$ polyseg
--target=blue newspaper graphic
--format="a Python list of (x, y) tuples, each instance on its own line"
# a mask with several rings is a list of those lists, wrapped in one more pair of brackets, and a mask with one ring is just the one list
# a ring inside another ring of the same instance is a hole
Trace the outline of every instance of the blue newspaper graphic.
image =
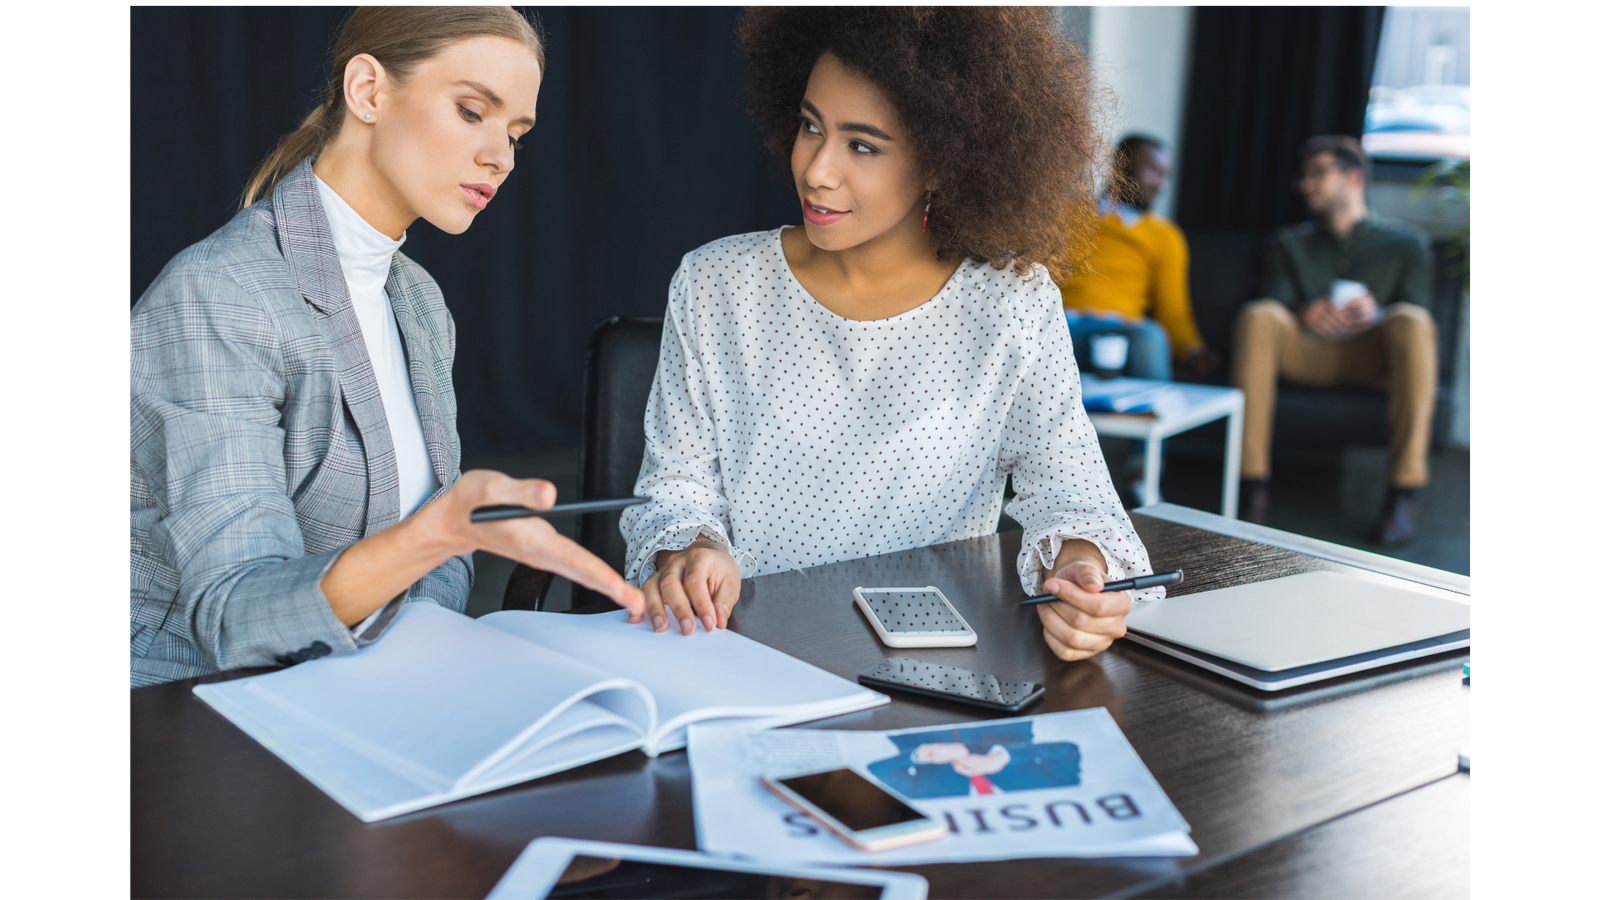
[(914, 799), (975, 795), (987, 797), (996, 793), (1054, 787), (1074, 786), (1080, 783), (1080, 754), (1078, 746), (1072, 742), (1038, 743), (1034, 741), (1032, 720), (941, 731), (889, 735), (901, 752), (895, 756), (869, 764), (866, 768), (885, 784)]
[[(699, 849), (708, 852), (786, 861), (865, 865), (898, 865), (1032, 857), (1187, 856), (1197, 852), (1186, 823), (1103, 708), (998, 720), (883, 732), (792, 729), (766, 731), (724, 726), (692, 726), (689, 745)], [(923, 813), (947, 824), (949, 835), (938, 840), (880, 852), (859, 851), (760, 785), (762, 775), (780, 775), (847, 765), (904, 794)]]

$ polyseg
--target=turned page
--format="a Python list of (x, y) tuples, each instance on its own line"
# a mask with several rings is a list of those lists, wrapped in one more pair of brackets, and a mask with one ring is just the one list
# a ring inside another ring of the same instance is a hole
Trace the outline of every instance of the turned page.
[(479, 621), (582, 660), (600, 669), (643, 684), (656, 699), (658, 727), (648, 752), (661, 752), (685, 745), (687, 722), (720, 717), (759, 717), (766, 728), (840, 714), (888, 702), (884, 696), (731, 631), (721, 629), (708, 634), (701, 628), (687, 636), (674, 629), (658, 634), (645, 624), (629, 624), (625, 610), (591, 616), (502, 610)]
[(603, 697), (601, 706), (575, 699), (620, 686), (630, 696), (632, 685), (582, 661), (520, 639), (430, 603), (407, 604), (381, 639), (351, 655), (321, 659), (266, 675), (202, 687), (233, 695), (230, 699), (248, 705), (258, 721), (292, 715), (346, 747), (432, 791), (451, 791), (464, 776), (516, 751), (542, 721), (570, 732), (580, 719), (592, 718), (596, 725), (614, 725), (618, 715), (629, 720), (641, 738), (652, 727), (652, 711), (646, 697), (620, 703)]

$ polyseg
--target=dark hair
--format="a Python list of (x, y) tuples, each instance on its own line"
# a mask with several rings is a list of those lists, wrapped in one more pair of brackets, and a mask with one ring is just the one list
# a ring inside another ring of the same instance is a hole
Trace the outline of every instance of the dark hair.
[(536, 26), (513, 7), (357, 7), (343, 24), (329, 60), (327, 80), (319, 103), (296, 130), (283, 137), (254, 173), (243, 194), (242, 207), (272, 193), (278, 182), (305, 159), (317, 156), (339, 133), (345, 116), (344, 81), (346, 67), (353, 57), (364, 52), (376, 58), (390, 77), (402, 83), (408, 80), (417, 66), (456, 41), (483, 36), (503, 37), (521, 42), (533, 52), (542, 71), (545, 65), (543, 46)]
[(1319, 153), (1330, 153), (1336, 165), (1343, 171), (1360, 170), (1363, 175), (1364, 182), (1371, 182), (1371, 164), (1358, 139), (1343, 135), (1320, 135), (1311, 138), (1301, 147), (1300, 157), (1302, 170), (1308, 161)]
[(1161, 149), (1165, 146), (1159, 139), (1141, 134), (1134, 133), (1124, 136), (1116, 145), (1113, 155), (1114, 160), (1112, 178), (1108, 186), (1107, 192), (1112, 198), (1121, 202), (1128, 203), (1137, 197), (1138, 186), (1132, 174), (1133, 167), (1141, 152), (1148, 148)]
[(744, 13), (738, 34), (746, 56), (750, 112), (773, 151), (787, 161), (798, 133), (800, 103), (815, 63), (826, 52), (882, 90), (902, 121), (923, 174), (937, 184), (927, 225), (942, 258), (970, 257), (1002, 269), (1014, 264), (1024, 274), (1034, 262), (1070, 263), (1085, 256), (1095, 220), (1096, 177), (1105, 170), (1105, 144), (1097, 124), (1099, 94), (1082, 52), (1063, 37), (1046, 7), (753, 7)]

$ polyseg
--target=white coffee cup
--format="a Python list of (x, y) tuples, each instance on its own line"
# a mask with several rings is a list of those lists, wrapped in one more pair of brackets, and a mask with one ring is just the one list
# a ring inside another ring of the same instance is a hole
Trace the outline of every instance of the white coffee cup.
[(1120, 371), (1126, 365), (1129, 347), (1129, 341), (1126, 335), (1111, 333), (1092, 335), (1090, 339), (1090, 354), (1094, 367), (1099, 370), (1109, 372)]
[(1368, 287), (1363, 283), (1351, 280), (1341, 279), (1333, 281), (1330, 293), (1330, 301), (1337, 308), (1341, 308), (1357, 298), (1369, 292)]

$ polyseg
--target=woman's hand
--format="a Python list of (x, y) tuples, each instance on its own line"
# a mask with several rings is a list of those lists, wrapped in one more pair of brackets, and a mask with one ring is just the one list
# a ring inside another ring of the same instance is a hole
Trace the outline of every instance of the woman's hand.
[(630, 621), (642, 621), (645, 607), (642, 593), (589, 551), (559, 533), (543, 518), (528, 518), (478, 524), (470, 523), (471, 511), (485, 505), (517, 505), (540, 509), (552, 506), (557, 492), (549, 482), (536, 479), (515, 479), (496, 471), (475, 470), (464, 473), (450, 489), (400, 523), (356, 542), (345, 550), (322, 577), (321, 588), (335, 615), (347, 625), (354, 625), (453, 556), (484, 550), (570, 579), (603, 594), (630, 611)]
[(604, 562), (576, 542), (558, 533), (546, 519), (535, 517), (474, 524), (469, 520), (473, 510), (483, 506), (512, 505), (544, 510), (555, 504), (557, 493), (552, 483), (541, 479), (517, 479), (495, 471), (473, 470), (463, 473), (454, 486), (414, 516), (433, 529), (449, 546), (449, 555), (459, 555), (481, 549), (532, 567), (557, 574), (602, 594), (630, 612), (630, 622), (642, 621), (645, 610), (644, 596)]
[(1047, 644), (1060, 659), (1068, 661), (1086, 659), (1109, 647), (1113, 640), (1126, 634), (1125, 618), (1132, 607), (1132, 600), (1126, 592), (1101, 593), (1101, 588), (1106, 580), (1106, 566), (1098, 548), (1091, 543), (1080, 539), (1065, 542), (1042, 589), (1058, 598), (1057, 602), (1039, 604), (1038, 611)]
[(644, 606), (656, 632), (664, 632), (668, 626), (663, 606), (670, 608), (686, 636), (694, 631), (697, 617), (703, 622), (707, 632), (726, 627), (730, 611), (739, 599), (741, 574), (737, 563), (727, 551), (714, 541), (701, 536), (683, 550), (659, 552), (656, 557), (657, 570), (643, 585)]

